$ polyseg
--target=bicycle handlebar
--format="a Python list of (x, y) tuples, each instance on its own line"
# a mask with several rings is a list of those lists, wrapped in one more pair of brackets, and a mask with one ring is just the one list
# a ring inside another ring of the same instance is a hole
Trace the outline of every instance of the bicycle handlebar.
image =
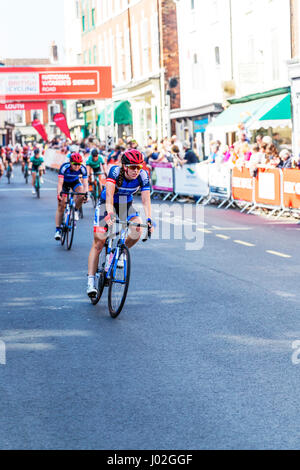
[(145, 242), (149, 239), (151, 238), (151, 233), (152, 235), (151, 228), (148, 224), (141, 224), (133, 222), (127, 221), (116, 220), (115, 222), (120, 224), (129, 226), (129, 225), (137, 227), (146, 228), (148, 229), (147, 233), (146, 238), (142, 239), (143, 242)]
[(61, 191), (60, 194), (61, 196), (64, 195), (76, 196), (77, 195), (87, 196), (88, 194), (88, 192), (84, 193), (76, 192), (67, 192)]

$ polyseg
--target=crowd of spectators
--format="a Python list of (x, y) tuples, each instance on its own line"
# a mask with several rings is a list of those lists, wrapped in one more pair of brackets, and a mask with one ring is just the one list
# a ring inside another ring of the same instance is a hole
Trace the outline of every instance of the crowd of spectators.
[(300, 161), (298, 157), (294, 157), (289, 149), (280, 147), (278, 143), (277, 134), (274, 134), (273, 137), (257, 135), (254, 143), (251, 144), (245, 133), (242, 133), (237, 141), (232, 146), (224, 145), (218, 140), (210, 143), (210, 154), (206, 163), (213, 163), (226, 164), (231, 168), (235, 167), (242, 168), (244, 167), (249, 168), (252, 175), (256, 174), (258, 168), (293, 168), (300, 169)]
[(49, 144), (49, 148), (56, 149), (63, 153), (68, 153), (74, 151), (79, 151), (87, 156), (92, 148), (97, 148), (102, 155), (106, 157), (107, 165), (120, 162), (120, 158), (123, 151), (128, 148), (136, 148), (144, 153), (146, 164), (150, 167), (152, 163), (171, 163), (175, 166), (182, 166), (185, 164), (198, 163), (199, 159), (195, 151), (193, 150), (189, 141), (180, 142), (175, 134), (170, 138), (164, 138), (159, 142), (149, 137), (145, 146), (139, 146), (138, 142), (131, 136), (124, 139), (120, 138), (114, 146), (107, 148), (106, 144), (91, 136), (80, 141), (69, 142), (64, 139), (57, 137), (52, 140)]

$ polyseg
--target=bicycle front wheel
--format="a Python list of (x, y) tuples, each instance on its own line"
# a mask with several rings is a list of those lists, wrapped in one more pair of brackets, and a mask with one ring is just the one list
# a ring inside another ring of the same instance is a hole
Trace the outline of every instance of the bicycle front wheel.
[(69, 222), (67, 228), (66, 226), (67, 236), (67, 249), (69, 250), (71, 249), (74, 235), (75, 223), (75, 208), (76, 207), (72, 206), (70, 211)]
[(112, 318), (116, 318), (121, 312), (125, 302), (128, 290), (130, 278), (130, 254), (128, 248), (125, 246), (123, 246), (119, 258), (122, 254), (123, 260), (122, 267), (118, 267), (118, 260), (115, 261), (115, 264), (112, 270), (109, 282), (108, 299), (108, 305), (110, 314)]

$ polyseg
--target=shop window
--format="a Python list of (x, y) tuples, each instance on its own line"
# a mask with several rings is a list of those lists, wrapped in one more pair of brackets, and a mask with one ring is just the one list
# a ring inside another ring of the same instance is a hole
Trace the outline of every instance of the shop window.
[(38, 119), (42, 124), (43, 122), (43, 111), (41, 110), (31, 110), (31, 122), (36, 119)]
[(52, 104), (48, 106), (49, 116), (49, 123), (51, 124), (55, 124), (53, 120), (53, 118), (55, 114), (60, 112), (60, 106), (57, 104)]

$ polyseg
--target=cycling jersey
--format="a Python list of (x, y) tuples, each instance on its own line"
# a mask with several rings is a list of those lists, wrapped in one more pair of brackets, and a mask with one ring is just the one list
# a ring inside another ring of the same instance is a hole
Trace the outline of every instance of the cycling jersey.
[[(143, 191), (150, 190), (150, 184), (148, 175), (145, 170), (141, 170), (137, 178), (133, 180), (127, 180), (125, 176), (123, 179), (122, 187), (118, 187), (117, 182), (120, 172), (120, 166), (114, 166), (110, 169), (107, 181), (116, 184), (116, 190), (114, 196), (114, 203), (120, 203), (120, 197), (122, 197), (122, 203), (125, 196), (128, 202), (131, 202), (133, 199), (133, 195), (137, 192), (139, 188)], [(104, 188), (101, 194), (101, 199), (106, 200), (106, 188)]]
[(30, 162), (32, 162), (32, 171), (37, 171), (42, 163), (44, 162), (43, 158), (38, 158), (38, 159), (33, 156), (33, 157), (30, 158)]
[(84, 179), (88, 178), (87, 177), (87, 170), (85, 166), (83, 165), (82, 164), (79, 170), (72, 170), (69, 162), (63, 164), (60, 168), (58, 178), (63, 178), (65, 183), (73, 183), (76, 181), (78, 181), (80, 176)]
[(100, 165), (105, 163), (101, 155), (99, 155), (97, 161), (94, 161), (91, 154), (86, 162), (86, 166), (90, 166), (94, 171), (95, 172), (100, 172)]

